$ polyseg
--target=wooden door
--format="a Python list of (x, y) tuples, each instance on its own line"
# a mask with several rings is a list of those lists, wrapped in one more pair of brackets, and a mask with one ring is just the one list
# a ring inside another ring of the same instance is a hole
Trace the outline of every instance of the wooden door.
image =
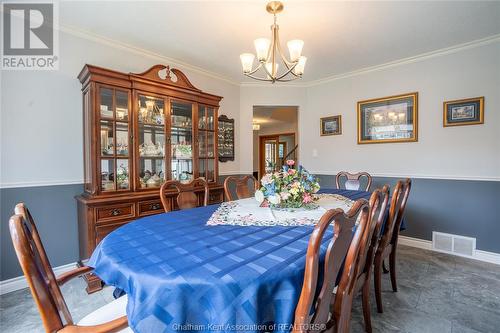
[(259, 155), (259, 178), (261, 178), (264, 174), (275, 171), (278, 166), (279, 168), (279, 158), (278, 154), (279, 140), (279, 136), (260, 136)]

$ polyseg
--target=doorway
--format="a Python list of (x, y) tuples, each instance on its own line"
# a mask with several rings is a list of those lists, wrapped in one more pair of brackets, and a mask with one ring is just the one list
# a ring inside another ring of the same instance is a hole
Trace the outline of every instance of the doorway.
[(298, 138), (298, 106), (253, 106), (253, 174), (258, 180), (267, 172), (271, 172), (280, 169), (286, 159), (292, 159), (296, 161), (299, 159), (299, 152), (297, 148)]
[(281, 134), (259, 136), (259, 167), (258, 176), (277, 171), (279, 171), (288, 159), (297, 160), (297, 148), (295, 142), (295, 133), (283, 133)]

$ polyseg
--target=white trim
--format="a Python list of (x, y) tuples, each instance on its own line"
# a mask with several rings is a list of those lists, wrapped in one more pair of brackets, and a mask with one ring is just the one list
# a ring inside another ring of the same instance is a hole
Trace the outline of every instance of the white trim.
[(179, 66), (191, 71), (220, 80), (224, 81), (231, 84), (239, 86), (239, 82), (235, 81), (230, 78), (202, 68), (194, 65), (192, 65), (176, 59), (164, 56), (160, 54), (150, 51), (113, 39), (102, 36), (91, 32), (67, 25), (61, 25), (59, 30), (74, 36), (82, 38), (116, 48), (129, 51), (142, 56), (157, 60), (170, 65)]
[(309, 81), (303, 85), (306, 87), (310, 87), (319, 85), (333, 81), (360, 75), (376, 71), (379, 71), (394, 67), (413, 63), (437, 57), (456, 53), (465, 50), (491, 44), (500, 41), (500, 34), (496, 34), (484, 38), (460, 44), (449, 47), (443, 48), (413, 56), (401, 59), (378, 65), (368, 67), (341, 74), (331, 76), (316, 80)]
[[(369, 174), (375, 177), (400, 178), (407, 178), (424, 179), (447, 180), (454, 180), (477, 181), (500, 181), (500, 176), (496, 177), (496, 176), (487, 177), (475, 176), (462, 176), (454, 175), (456, 176), (438, 175), (434, 175), (412, 174), (401, 174), (393, 173), (389, 174), (383, 173), (371, 173)], [(312, 171), (310, 172), (316, 175), (325, 175), (334, 176), (342, 170), (335, 172), (333, 172), (330, 170), (327, 171)]]
[(71, 180), (49, 181), (40, 181), (24, 182), (20, 182), (4, 183), (0, 184), (0, 189), (14, 188), (27, 187), (37, 187), (48, 186), (69, 185), (73, 185), (82, 184), (85, 182), (81, 179), (77, 180)]
[[(410, 237), (399, 235), (398, 238), (398, 244), (404, 245), (417, 248), (428, 250), (436, 252), (442, 252), (432, 248), (432, 241), (426, 240)], [(462, 256), (464, 257), (476, 260), (495, 264), (500, 265), (500, 253), (497, 253), (479, 250), (475, 250), (475, 254), (471, 257), (467, 256)], [(460, 256), (455, 253), (443, 252), (451, 255)]]
[[(475, 181), (493, 181), (495, 182), (500, 181), (500, 177), (490, 177), (468, 176), (454, 176), (411, 174), (399, 174), (395, 173), (391, 174), (379, 173), (369, 173), (375, 177), (400, 178), (429, 179), (438, 180), (452, 180)], [(53, 186), (64, 185), (83, 185), (83, 180), (62, 180), (60, 181), (44, 181), (22, 182), (4, 183), (0, 184), (0, 189), (31, 187)], [(233, 175), (244, 175), (253, 174), (253, 171), (240, 171), (227, 171), (218, 173), (220, 176)], [(329, 170), (327, 171), (311, 171), (312, 174), (318, 175), (335, 176), (338, 172), (333, 172)]]
[[(0, 295), (23, 289), (28, 287), (27, 282), (23, 274), (22, 276), (17, 277), (1, 281), (0, 282)], [(72, 263), (64, 265), (53, 268), (54, 274), (57, 276), (76, 268), (77, 263)]]

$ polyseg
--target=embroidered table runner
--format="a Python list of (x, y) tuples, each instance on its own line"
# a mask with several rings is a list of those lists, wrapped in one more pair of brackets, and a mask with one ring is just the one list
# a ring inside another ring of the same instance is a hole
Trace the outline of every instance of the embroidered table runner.
[(348, 198), (338, 194), (324, 194), (315, 194), (316, 200), (318, 207), (314, 209), (306, 209), (302, 208), (296, 209), (279, 209), (267, 207), (260, 207), (258, 202), (254, 198), (250, 198), (227, 202), (222, 203), (219, 208), (215, 211), (207, 222), (207, 225), (227, 225), (250, 226), (296, 226), (315, 225), (327, 210), (332, 209), (340, 208), (347, 212), (355, 202)]

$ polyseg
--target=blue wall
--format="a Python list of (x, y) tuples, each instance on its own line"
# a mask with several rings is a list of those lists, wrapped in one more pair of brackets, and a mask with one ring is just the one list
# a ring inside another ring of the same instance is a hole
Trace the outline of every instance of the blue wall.
[[(477, 249), (500, 253), (500, 242), (497, 238), (500, 234), (500, 182), (423, 179), (414, 179), (406, 214), (406, 223), (407, 229), (402, 233), (407, 236), (431, 240), (432, 231), (438, 231), (473, 237), (477, 238)], [(83, 185), (59, 185), (51, 186), (0, 189), (1, 206), (1, 268), (0, 281), (23, 275), (12, 247), (8, 227), (8, 219), (13, 213), (13, 208), (17, 202), (25, 202), (32, 211), (52, 265), (58, 266), (78, 261), (78, 236), (76, 203), (74, 196), (82, 193)], [(393, 187), (398, 179), (375, 177), (373, 188), (388, 184)], [(334, 187), (334, 176), (319, 175), (322, 187)]]

